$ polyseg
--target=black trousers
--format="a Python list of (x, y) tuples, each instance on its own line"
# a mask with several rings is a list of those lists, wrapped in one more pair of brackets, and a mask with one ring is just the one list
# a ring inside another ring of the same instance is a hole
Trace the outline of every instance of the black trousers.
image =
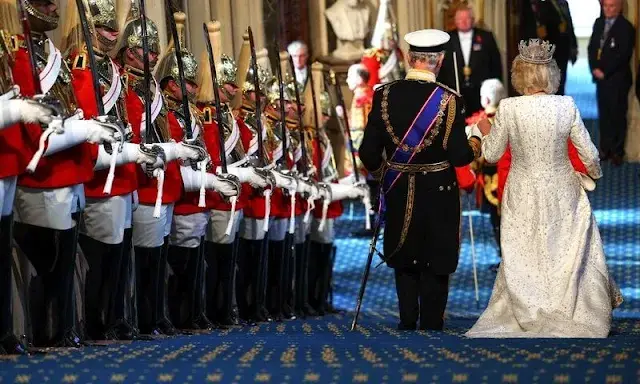
[(447, 302), (448, 294), (449, 275), (436, 275), (429, 269), (421, 269), (423, 270), (395, 268), (396, 289), (399, 303), (400, 323), (398, 328), (402, 330), (415, 330), (418, 320), (420, 320), (420, 330), (442, 330), (444, 323), (443, 317)]
[(617, 155), (623, 158), (627, 127), (627, 121), (628, 99), (629, 86), (622, 86), (617, 82), (612, 82), (602, 81), (597, 83), (597, 97), (599, 116), (600, 144), (600, 151), (608, 155)]
[(561, 78), (558, 90), (556, 93), (558, 95), (565, 95), (565, 88), (567, 77), (568, 61), (568, 57), (567, 59), (563, 58), (556, 58), (556, 61), (561, 73)]

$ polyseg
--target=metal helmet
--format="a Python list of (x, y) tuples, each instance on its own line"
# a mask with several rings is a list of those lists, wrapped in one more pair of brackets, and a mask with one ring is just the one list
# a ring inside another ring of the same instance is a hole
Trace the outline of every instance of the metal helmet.
[(224, 84), (228, 83), (233, 84), (237, 84), (237, 74), (238, 68), (236, 63), (234, 59), (225, 54), (221, 54), (221, 65), (217, 72), (219, 84)]
[[(115, 0), (84, 0), (86, 9), (91, 13), (86, 15), (89, 26), (93, 31), (94, 47), (107, 52), (114, 48), (117, 42), (116, 40), (109, 40), (101, 34), (96, 32), (96, 28), (105, 28), (115, 32), (119, 30), (115, 5)], [(80, 49), (86, 44), (82, 31), (82, 27), (77, 7), (72, 5), (67, 10), (65, 14), (64, 37), (62, 44), (63, 50)]]
[[(198, 64), (195, 57), (185, 46), (184, 27), (186, 20), (186, 15), (182, 12), (173, 13), (176, 26), (178, 32), (179, 44), (181, 51), (181, 58), (183, 66), (185, 80), (197, 84), (198, 68)], [(179, 72), (175, 45), (172, 39), (167, 48), (167, 52), (158, 64), (156, 75), (161, 82), (165, 79), (170, 77), (175, 80), (179, 80)]]
[[(50, 16), (43, 13), (39, 11), (36, 7), (31, 4), (31, 0), (24, 1), (24, 6), (27, 13), (32, 17), (38, 20), (44, 24), (40, 24), (43, 28), (42, 32), (54, 30), (58, 27), (60, 17), (57, 11), (54, 16)], [(48, 3), (58, 6), (59, 5), (57, 0), (48, 0)]]
[[(172, 78), (177, 81), (179, 78), (179, 73), (177, 59), (175, 49), (172, 47), (160, 61), (158, 65), (156, 74), (159, 81), (161, 81), (167, 78)], [(196, 60), (192, 53), (185, 49), (182, 49), (181, 56), (183, 65), (185, 80), (197, 84), (197, 75), (198, 65)]]
[[(133, 49), (142, 48), (142, 25), (139, 8), (132, 2), (130, 10), (124, 25), (121, 29), (121, 33), (118, 45), (116, 50), (119, 52), (126, 48)], [(160, 53), (160, 42), (158, 29), (155, 23), (147, 17), (147, 37), (149, 47), (149, 51), (158, 54)]]
[(118, 32), (119, 28), (117, 21), (117, 16), (115, 4), (115, 0), (88, 0), (89, 10), (93, 20), (94, 27), (102, 27), (110, 29)]
[[(242, 86), (243, 93), (253, 92), (257, 90), (255, 90), (255, 75), (254, 71), (253, 66), (249, 66), (244, 84)], [(265, 69), (258, 65), (257, 67), (258, 71), (258, 81), (260, 89), (258, 91), (266, 95), (266, 84), (269, 79), (269, 74)]]

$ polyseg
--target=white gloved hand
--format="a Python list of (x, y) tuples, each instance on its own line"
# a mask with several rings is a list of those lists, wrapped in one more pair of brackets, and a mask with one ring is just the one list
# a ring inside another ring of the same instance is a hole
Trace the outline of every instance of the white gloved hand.
[[(118, 142), (113, 144), (112, 152), (115, 152), (116, 160), (115, 166), (119, 166), (124, 164), (133, 163), (151, 165), (156, 162), (156, 157), (146, 153), (141, 150), (141, 145), (130, 143), (124, 143), (124, 147), (120, 151)], [(113, 154), (109, 154), (106, 150), (103, 145), (100, 145), (98, 151), (98, 157), (94, 166), (95, 171), (109, 168), (111, 163)]]
[[(225, 174), (219, 175), (207, 174), (207, 179), (206, 188), (215, 190), (221, 194), (226, 197), (237, 196), (240, 192), (235, 184), (224, 178), (229, 174)], [(210, 175), (213, 177), (208, 177)]]
[(479, 129), (477, 124), (473, 124), (472, 126), (466, 126), (465, 131), (466, 131), (467, 139), (469, 139), (474, 136), (480, 139), (483, 137), (482, 133)]
[[(249, 183), (252, 187), (257, 188), (263, 188), (267, 187), (268, 183), (266, 179), (255, 171), (255, 168), (250, 166), (248, 167), (236, 167), (228, 166), (227, 169), (228, 173), (233, 175), (237, 177), (241, 183)], [(222, 174), (222, 167), (216, 167), (216, 174)]]
[(289, 175), (285, 176), (276, 170), (272, 170), (271, 173), (274, 177), (276, 182), (276, 187), (283, 189), (286, 189), (294, 192), (297, 188), (297, 183), (295, 179)]
[(53, 110), (45, 105), (30, 100), (18, 99), (14, 99), (0, 102), (0, 129), (4, 128), (19, 122), (49, 124), (52, 120)]
[(335, 107), (335, 109), (337, 117), (342, 118), (344, 118), (344, 110), (342, 106), (340, 105), (339, 105)]
[(182, 142), (178, 143), (174, 142), (167, 143), (154, 143), (163, 149), (166, 155), (166, 161), (168, 162), (176, 160), (188, 161), (191, 160), (200, 160), (200, 151), (187, 145)]
[[(205, 189), (210, 190), (214, 190), (227, 197), (239, 195), (239, 189), (237, 188), (239, 184), (237, 184), (225, 178), (225, 175), (217, 175), (210, 173), (204, 173), (205, 181), (204, 179)], [(199, 191), (202, 184), (202, 178), (203, 172), (195, 170), (192, 167), (182, 166), (180, 168), (184, 190), (187, 192), (194, 192)]]
[(348, 199), (357, 199), (365, 197), (366, 193), (366, 189), (359, 186), (345, 185), (333, 183), (332, 184), (328, 184), (331, 190), (331, 202), (343, 200)]

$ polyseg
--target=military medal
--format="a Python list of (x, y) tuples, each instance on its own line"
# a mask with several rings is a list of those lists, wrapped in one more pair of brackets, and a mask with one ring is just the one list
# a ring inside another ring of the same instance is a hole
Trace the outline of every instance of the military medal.
[(611, 48), (615, 48), (616, 44), (615, 45), (615, 40), (612, 36), (610, 46)]
[(470, 66), (464, 66), (463, 71), (465, 86), (470, 86), (470, 77), (472, 73), (472, 70)]
[(560, 33), (565, 33), (567, 30), (567, 23), (564, 21), (563, 21), (558, 25), (558, 29)]

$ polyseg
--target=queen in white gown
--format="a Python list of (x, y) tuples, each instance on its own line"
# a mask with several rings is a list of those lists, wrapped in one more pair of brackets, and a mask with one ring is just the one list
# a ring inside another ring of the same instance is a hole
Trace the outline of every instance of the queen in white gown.
[[(482, 151), (488, 163), (497, 162), (510, 144), (512, 161), (501, 207), (501, 235), (502, 259), (488, 307), (465, 336), (477, 338), (513, 338), (520, 337), (543, 338), (603, 338), (609, 334), (612, 318), (612, 310), (622, 302), (620, 292), (609, 275), (600, 234), (581, 177), (574, 171), (568, 156), (568, 138), (572, 141), (591, 178), (598, 179), (602, 176), (597, 149), (592, 142), (572, 97), (553, 95), (558, 88), (560, 73), (553, 57), (554, 45), (531, 39), (528, 44), (520, 42), (520, 55), (515, 59), (512, 71), (512, 84), (523, 96), (504, 99), (500, 105), (489, 133), (482, 140)], [(479, 125), (485, 134), (489, 126), (485, 121)]]

